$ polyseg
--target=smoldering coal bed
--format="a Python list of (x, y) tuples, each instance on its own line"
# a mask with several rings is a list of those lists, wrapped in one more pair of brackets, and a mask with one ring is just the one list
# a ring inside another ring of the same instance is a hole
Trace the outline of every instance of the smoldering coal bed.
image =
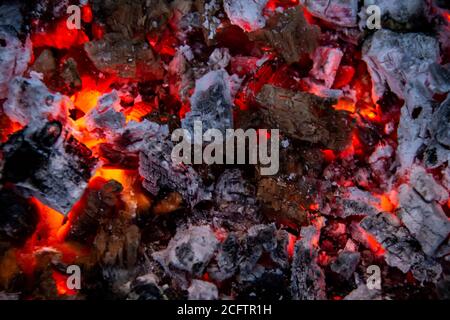
[[(0, 299), (127, 299), (131, 300), (196, 299), (350, 300), (367, 299), (449, 299), (450, 277), (450, 168), (450, 99), (449, 38), (450, 9), (445, 1), (429, 0), (366, 1), (348, 0), (321, 1), (295, 0), (82, 0), (35, 0), (24, 3), (2, 1), (0, 14)], [(195, 122), (200, 120), (205, 130), (254, 129), (258, 146), (276, 129), (280, 131), (279, 172), (271, 176), (262, 174), (262, 164), (182, 164), (173, 162), (171, 133), (180, 128), (193, 132)]]

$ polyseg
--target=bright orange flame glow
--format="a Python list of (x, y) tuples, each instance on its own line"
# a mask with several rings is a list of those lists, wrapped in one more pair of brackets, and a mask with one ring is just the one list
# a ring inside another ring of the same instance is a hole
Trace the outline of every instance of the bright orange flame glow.
[(75, 29), (72, 30), (68, 28), (66, 19), (62, 19), (56, 23), (55, 27), (50, 30), (46, 30), (32, 35), (32, 42), (34, 47), (53, 47), (59, 49), (68, 49), (72, 47), (79, 46), (89, 41), (89, 39), (85, 33), (81, 30)]
[(74, 104), (76, 108), (86, 113), (88, 112), (96, 106), (98, 99), (101, 97), (102, 93), (96, 90), (81, 90), (71, 97), (71, 99)]
[(334, 107), (335, 110), (341, 110), (348, 111), (352, 113), (355, 113), (356, 109), (356, 107), (354, 103), (345, 99), (340, 99), (336, 105)]

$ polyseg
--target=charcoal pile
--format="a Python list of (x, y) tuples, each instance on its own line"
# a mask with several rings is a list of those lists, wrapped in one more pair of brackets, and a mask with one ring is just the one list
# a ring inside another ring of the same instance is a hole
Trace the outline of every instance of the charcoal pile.
[[(325, 1), (291, 0), (91, 0), (75, 1), (34, 0), (25, 2), (5, 1), (0, 4), (0, 299), (93, 300), (97, 299), (160, 300), (184, 299), (195, 300), (365, 300), (450, 299), (450, 38), (450, 11), (444, 1), (426, 0), (368, 1), (346, 0)], [(379, 8), (378, 26), (373, 26), (372, 6)], [(73, 270), (80, 270), (75, 282)]]

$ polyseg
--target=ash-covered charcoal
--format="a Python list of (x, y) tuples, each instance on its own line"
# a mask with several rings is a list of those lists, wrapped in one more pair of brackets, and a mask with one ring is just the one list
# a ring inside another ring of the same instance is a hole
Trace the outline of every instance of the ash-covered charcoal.
[(37, 209), (31, 202), (12, 190), (2, 189), (0, 192), (0, 242), (5, 242), (16, 244), (22, 244), (35, 230), (39, 219)]
[(382, 26), (397, 30), (418, 28), (418, 21), (424, 22), (424, 17), (427, 7), (426, 1), (420, 0), (400, 0), (396, 1), (386, 0), (364, 0), (364, 5), (361, 10), (361, 22), (366, 23), (368, 17), (367, 10), (370, 6), (376, 5), (381, 11)]
[(253, 185), (243, 177), (242, 172), (238, 169), (228, 169), (219, 178), (216, 184), (214, 192), (214, 199), (216, 207), (213, 213), (213, 219), (225, 227), (230, 226), (234, 231), (247, 229), (252, 225), (259, 224), (263, 221), (259, 212), (256, 197), (256, 191)]
[(224, 0), (223, 6), (226, 13), (232, 24), (237, 25), (243, 29), (243, 30), (248, 32), (263, 28), (266, 22), (265, 18), (263, 15), (263, 11), (268, 1), (269, 0)]
[(98, 101), (96, 106), (85, 116), (87, 129), (92, 132), (96, 132), (99, 136), (103, 137), (108, 136), (112, 137), (125, 127), (126, 121), (125, 115), (121, 111), (120, 99), (116, 90), (110, 93), (103, 95)]
[(187, 280), (191, 277), (200, 277), (204, 274), (205, 269), (212, 258), (217, 248), (219, 242), (209, 226), (192, 226), (187, 229), (179, 230), (169, 243), (166, 249), (152, 254), (153, 258), (160, 263), (163, 267), (166, 273), (179, 280), (182, 287), (186, 288), (188, 284)]
[(258, 181), (257, 198), (262, 204), (262, 212), (270, 218), (277, 221), (287, 224), (293, 224), (299, 226), (307, 221), (307, 212), (298, 205), (305, 202), (299, 191), (295, 186), (289, 183), (284, 183), (272, 178), (265, 178)]
[(414, 189), (426, 202), (430, 202), (435, 201), (439, 203), (444, 204), (449, 199), (449, 194), (447, 190), (436, 181), (432, 174), (427, 173), (425, 169), (419, 166), (415, 165), (411, 171), (410, 181), (411, 185)]
[(337, 258), (331, 265), (331, 270), (336, 273), (342, 276), (344, 279), (349, 280), (354, 273), (360, 261), (361, 255), (359, 252), (344, 251), (339, 254)]
[(326, 0), (301, 0), (301, 4), (306, 7), (311, 14), (334, 25), (342, 27), (356, 27), (358, 22), (358, 0), (336, 0), (332, 1)]
[(440, 105), (433, 115), (433, 117), (429, 126), (430, 133), (433, 139), (444, 148), (448, 150), (450, 147), (450, 96)]
[(132, 283), (130, 292), (126, 300), (165, 300), (166, 298), (162, 290), (158, 285), (158, 279), (155, 274), (150, 273), (136, 278)]
[(53, 120), (66, 121), (67, 115), (67, 111), (65, 105), (65, 97), (58, 93), (54, 94), (50, 92), (44, 83), (36, 77), (29, 78), (15, 77), (9, 84), (8, 98), (4, 105), (4, 110), (6, 114), (10, 119), (23, 125), (40, 125), (48, 120)]
[(262, 107), (261, 111), (266, 122), (274, 128), (278, 128), (288, 137), (299, 140), (319, 144), (329, 149), (338, 151), (344, 149), (349, 144), (351, 132), (354, 124), (347, 111), (335, 111), (331, 106), (336, 102), (332, 99), (325, 99), (308, 93), (292, 91), (270, 85), (265, 85), (257, 96), (256, 100)]
[[(5, 99), (8, 95), (8, 87), (13, 78), (22, 75), (26, 70), (31, 59), (32, 53), (32, 45), (28, 37), (24, 44), (17, 36), (17, 33), (14, 27), (0, 24), (0, 48), (0, 99)], [(0, 14), (4, 12), (1, 9)]]
[(70, 228), (66, 237), (67, 241), (77, 241), (81, 243), (89, 243), (96, 234), (101, 222), (101, 219), (110, 218), (113, 214), (118, 203), (120, 194), (123, 188), (117, 181), (111, 180), (100, 188), (89, 188), (84, 196), (85, 200), (84, 206), (79, 210), (76, 210), (73, 218), (71, 217)]
[(173, 162), (171, 155), (174, 146), (168, 135), (162, 135), (157, 138), (148, 139), (139, 154), (139, 173), (144, 180), (143, 187), (153, 195), (157, 195), (162, 188), (173, 190), (181, 194), (189, 206), (193, 207), (202, 201), (210, 200), (212, 196), (210, 190), (203, 183), (202, 179), (192, 167), (182, 164), (177, 164)]
[(339, 48), (325, 47), (320, 47), (315, 50), (313, 57), (314, 64), (312, 69), (310, 73), (315, 79), (323, 81), (326, 87), (330, 88), (333, 86), (337, 72), (343, 57), (343, 52)]
[(368, 40), (364, 43), (363, 52), (363, 59), (367, 64), (373, 83), (374, 97), (382, 97), (386, 90), (386, 84), (398, 96), (404, 100), (406, 96), (406, 84), (413, 80), (415, 81), (422, 78), (426, 79), (429, 68), (432, 64), (440, 61), (439, 48), (439, 44), (436, 39), (419, 33), (397, 33), (384, 29), (378, 31)]
[(366, 283), (361, 283), (360, 285), (346, 296), (345, 295), (344, 300), (351, 300), (349, 301), (358, 300), (356, 301), (363, 300), (365, 301), (370, 300), (382, 300), (382, 296), (380, 290), (374, 289), (370, 289), (368, 288)]
[(188, 289), (188, 299), (191, 300), (217, 300), (219, 296), (218, 289), (213, 283), (208, 282), (200, 280), (193, 280), (189, 288)]
[(18, 187), (24, 189), (28, 194), (37, 198), (45, 204), (62, 213), (67, 214), (75, 203), (80, 199), (97, 165), (97, 160), (92, 156), (92, 152), (70, 135), (60, 122), (53, 121), (31, 127), (27, 127), (11, 136), (9, 140), (2, 146), (2, 150), (5, 163), (4, 167), (3, 180), (14, 183)]
[(96, 40), (86, 43), (84, 48), (88, 56), (93, 63), (100, 71), (128, 79), (153, 80), (162, 79), (164, 72), (161, 62), (152, 50), (149, 44), (142, 40), (131, 40), (118, 33), (106, 34), (101, 40)]
[(182, 121), (183, 128), (188, 129), (193, 137), (194, 133), (194, 122), (198, 121), (202, 122), (202, 127), (203, 133), (210, 129), (215, 129), (219, 130), (225, 135), (227, 129), (233, 129), (233, 116), (232, 111), (233, 107), (232, 94), (232, 84), (234, 76), (231, 78), (225, 70), (217, 70), (208, 73), (196, 81), (194, 93), (191, 98), (191, 110)]
[(211, 278), (217, 281), (221, 282), (230, 278), (234, 276), (238, 269), (239, 265), (240, 255), (239, 253), (240, 249), (240, 241), (236, 233), (230, 233), (224, 241), (220, 243), (218, 251), (214, 259), (210, 264), (207, 271)]
[(437, 281), (442, 273), (442, 268), (440, 264), (424, 254), (417, 241), (405, 227), (401, 226), (401, 221), (394, 215), (386, 213), (381, 213), (374, 217), (367, 217), (362, 220), (360, 224), (366, 231), (373, 235), (385, 250), (384, 257), (386, 262), (389, 266), (396, 267), (404, 273), (411, 271), (414, 277), (420, 281)]
[[(420, 244), (424, 252), (430, 256), (434, 256), (436, 251), (441, 244), (446, 240), (450, 233), (450, 222), (439, 204), (434, 202), (428, 203), (414, 190), (409, 186), (405, 184), (399, 187), (400, 216), (402, 221), (414, 237)], [(417, 183), (417, 179), (412, 182), (416, 182), (416, 186), (421, 186)]]
[(432, 91), (437, 93), (442, 94), (450, 92), (450, 63), (443, 66), (437, 63), (430, 64), (429, 72), (430, 72), (428, 80), (429, 80), (429, 86)]
[(289, 64), (299, 62), (300, 58), (305, 54), (312, 54), (318, 45), (318, 39), (320, 35), (320, 30), (317, 26), (308, 24), (301, 9), (299, 5), (298, 7), (287, 9), (271, 17), (267, 22), (267, 26), (263, 29), (249, 33), (249, 39), (271, 45), (283, 58)]
[(320, 234), (320, 229), (316, 226), (312, 225), (301, 229), (300, 240), (295, 244), (294, 253), (291, 270), (291, 290), (292, 298), (296, 300), (322, 300), (326, 299), (326, 288), (325, 275), (322, 269), (318, 264), (317, 260), (319, 251), (318, 245)]
[(201, 23), (203, 31), (205, 41), (209, 46), (215, 44), (216, 39), (217, 30), (221, 24), (220, 14), (222, 11), (222, 4), (223, 0), (196, 0), (194, 3), (201, 17)]
[(287, 252), (288, 236), (287, 232), (282, 230), (277, 230), (275, 224), (271, 224), (269, 225), (256, 225), (250, 228), (247, 234), (242, 241), (242, 247), (240, 252), (239, 267), (239, 281), (244, 282), (256, 282), (266, 271), (262, 264), (259, 263), (264, 252), (268, 254), (275, 265), (285, 272), (289, 265)]
[(380, 212), (381, 203), (380, 199), (376, 198), (369, 192), (360, 190), (356, 187), (349, 187), (342, 194), (337, 197), (337, 201), (340, 206), (339, 211), (339, 216), (346, 218), (352, 216), (374, 216)]

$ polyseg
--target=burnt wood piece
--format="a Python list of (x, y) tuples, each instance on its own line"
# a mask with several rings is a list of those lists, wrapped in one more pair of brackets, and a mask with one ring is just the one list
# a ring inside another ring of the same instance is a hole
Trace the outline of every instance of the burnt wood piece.
[(297, 7), (285, 10), (285, 11), (274, 16), (268, 20), (265, 28), (249, 33), (250, 40), (260, 42), (266, 45), (268, 44), (276, 50), (288, 64), (299, 62), (300, 58), (305, 54), (312, 54), (318, 46), (318, 39), (320, 35), (320, 29), (316, 26), (308, 24), (301, 9), (298, 5)]
[(35, 197), (45, 204), (66, 215), (82, 195), (90, 179), (98, 161), (92, 156), (92, 152), (68, 133), (60, 122), (53, 121), (34, 127), (27, 127), (11, 136), (9, 140), (1, 147), (5, 163), (4, 164), (3, 180), (14, 184), (30, 195)]
[(80, 210), (76, 210), (74, 216), (71, 220), (70, 227), (66, 240), (71, 241), (76, 241), (82, 243), (89, 243), (96, 234), (101, 222), (101, 219), (104, 219), (112, 217), (119, 201), (120, 194), (123, 189), (120, 183), (113, 180), (111, 180), (99, 188), (92, 188), (87, 191), (83, 198), (83, 204)]
[(332, 106), (337, 102), (332, 99), (324, 99), (309, 93), (292, 91), (270, 85), (265, 85), (257, 96), (256, 100), (262, 106), (261, 112), (265, 121), (273, 128), (280, 128), (280, 133), (294, 139), (319, 144), (328, 149), (339, 151), (343, 150), (350, 142), (350, 136), (354, 126), (354, 122), (347, 111), (335, 111)]
[(146, 42), (138, 39), (134, 40), (128, 39), (118, 33), (108, 33), (100, 40), (96, 40), (86, 43), (84, 48), (88, 56), (96, 67), (101, 71), (110, 74), (116, 75), (123, 78), (145, 80), (153, 80), (162, 79), (164, 72), (162, 64), (157, 56)]

